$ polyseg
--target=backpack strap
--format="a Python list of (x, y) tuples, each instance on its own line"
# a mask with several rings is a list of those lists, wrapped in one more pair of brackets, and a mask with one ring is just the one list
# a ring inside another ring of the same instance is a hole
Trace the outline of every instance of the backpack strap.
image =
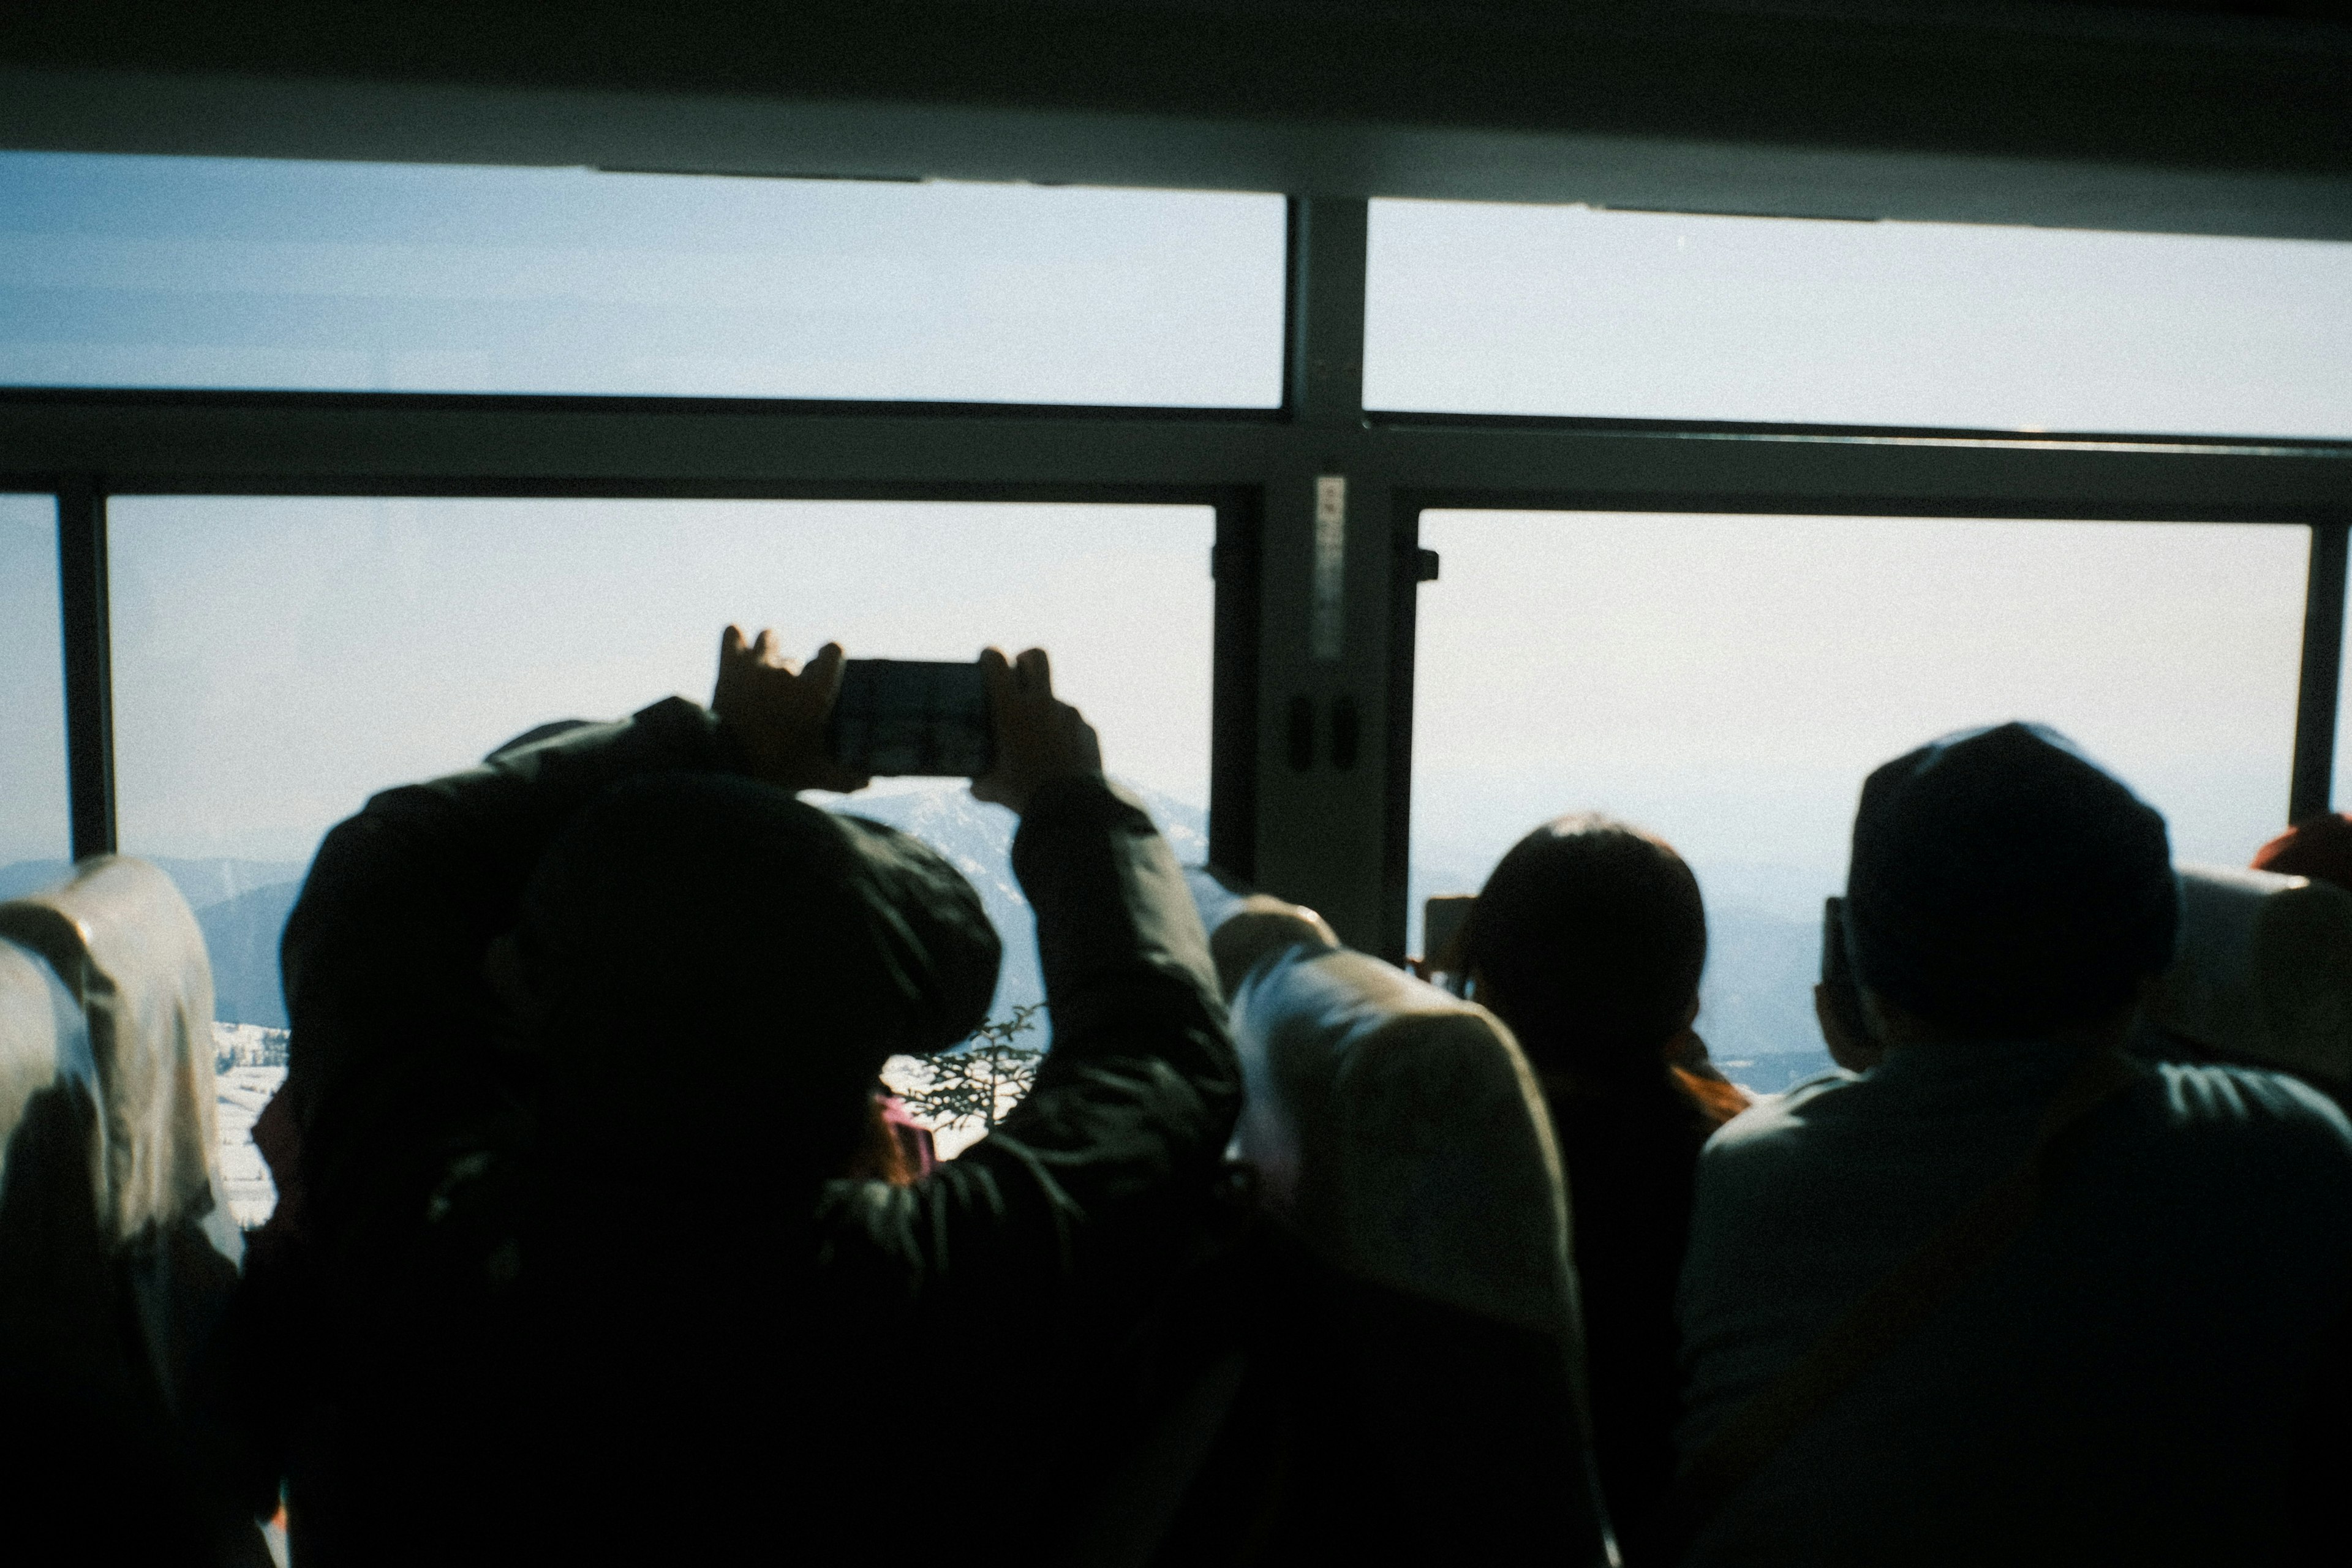
[(1714, 1432), (1683, 1468), (1676, 1486), (1685, 1528), (1693, 1537), (1786, 1443), (1874, 1363), (1910, 1335), (1991, 1263), (2022, 1233), (2038, 1211), (2048, 1179), (2071, 1141), (2066, 1137), (2095, 1110), (2139, 1078), (2143, 1068), (2116, 1050), (2086, 1053), (2045, 1108), (2026, 1158), (1948, 1222), (1842, 1313), (1802, 1356), (1759, 1389)]

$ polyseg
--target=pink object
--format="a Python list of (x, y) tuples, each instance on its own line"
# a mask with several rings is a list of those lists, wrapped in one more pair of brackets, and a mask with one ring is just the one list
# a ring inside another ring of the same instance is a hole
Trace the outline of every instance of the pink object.
[(903, 1101), (895, 1096), (877, 1096), (881, 1108), (883, 1120), (900, 1149), (912, 1176), (918, 1181), (931, 1173), (939, 1164), (931, 1131), (916, 1121), (908, 1111)]

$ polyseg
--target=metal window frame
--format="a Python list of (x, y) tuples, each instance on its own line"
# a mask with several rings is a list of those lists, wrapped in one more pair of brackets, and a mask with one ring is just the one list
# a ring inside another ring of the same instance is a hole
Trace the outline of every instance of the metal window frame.
[[(1369, 203), (1361, 197), (1291, 199), (1283, 407), (1266, 411), (713, 399), (46, 390), (0, 391), (0, 487), (58, 494), (74, 851), (79, 857), (114, 845), (104, 500), (135, 492), (1186, 502), (1217, 509), (1211, 853), (1222, 865), (1319, 909), (1358, 946), (1399, 957), (1404, 942), (1418, 517), (1427, 508), (2307, 523), (2313, 531), (2289, 817), (2326, 809), (2331, 783), (2352, 492), (2352, 442), (1422, 415), (1364, 410), (1360, 395)], [(1339, 658), (1317, 658), (1307, 630), (1315, 585), (1317, 482), (1346, 478)]]

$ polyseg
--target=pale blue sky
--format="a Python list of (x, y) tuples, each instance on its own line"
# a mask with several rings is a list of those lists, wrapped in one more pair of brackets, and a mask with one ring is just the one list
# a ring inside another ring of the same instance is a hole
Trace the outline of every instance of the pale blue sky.
[(5, 694), (0, 708), (0, 866), (22, 858), (62, 858), (68, 844), (55, 504), (49, 496), (0, 495), (0, 694)]
[(865, 502), (615, 501), (127, 497), (110, 504), (120, 839), (148, 855), (303, 860), (323, 830), (383, 786), (462, 768), (509, 736), (552, 717), (614, 718), (673, 692), (707, 700), (723, 625), (772, 626), (802, 655), (837, 637), (853, 656), (970, 659), (989, 640), (1052, 649), (1059, 689), (1096, 721), (1114, 771), (1186, 801), (1206, 802), (1213, 520), (1207, 508)]
[(2352, 244), (1906, 223), (1863, 223), (1600, 211), (1579, 206), (1385, 201), (1372, 205), (1365, 400), (1371, 408), (1475, 413), (2205, 435), (2352, 437)]
[(1286, 215), (1280, 196), (969, 184), (794, 181), (610, 174), (582, 170), (297, 163), (0, 153), (0, 384), (767, 396), (1271, 406), (1279, 401)]
[(2069, 734), (2167, 813), (2178, 858), (2240, 865), (2284, 821), (2309, 534), (2299, 526), (1431, 511), (1422, 539), (1443, 556), (1442, 580), (1422, 588), (1416, 657), (1414, 836), (1429, 893), (1468, 891), (1517, 837), (1555, 814), (1611, 809), (1666, 836), (1695, 862), (1713, 898), (1808, 920), (1842, 881), (1852, 810), (1868, 769), (1940, 733), (2013, 719), (2045, 721)]

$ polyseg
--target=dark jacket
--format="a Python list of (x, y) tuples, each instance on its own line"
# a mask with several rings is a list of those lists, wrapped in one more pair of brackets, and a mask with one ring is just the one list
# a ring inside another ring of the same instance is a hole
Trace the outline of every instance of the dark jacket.
[(1202, 932), (1171, 855), (1135, 802), (1098, 779), (1063, 780), (1038, 792), (1013, 846), (1013, 864), (1034, 909), (1054, 1040), (1031, 1094), (994, 1133), (913, 1187), (841, 1179), (818, 1191), (666, 1189), (667, 1172), (602, 1173), (613, 1202), (583, 1204), (537, 1138), (534, 1054), (504, 1027), (481, 968), (542, 850), (572, 814), (606, 786), (640, 772), (740, 768), (729, 737), (699, 707), (672, 699), (620, 723), (588, 726), (500, 755), (481, 769), (381, 795), (325, 840), (285, 938), (306, 1235), (257, 1271), (249, 1338), (281, 1341), (256, 1424), (291, 1469), (294, 1522), (320, 1562), (575, 1552), (706, 1556), (755, 1531), (773, 1560), (835, 1561), (843, 1531), (1021, 1554), (1020, 1521), (1050, 1513), (1033, 1485), (1072, 1436), (1055, 1416), (1118, 1348), (1125, 1327), (1183, 1261), (1239, 1104), (1239, 1078)]
[(1722, 1118), (1663, 1072), (1594, 1092), (1555, 1075), (1543, 1075), (1547, 1099), (1567, 1172), (1586, 1342), (1595, 1454), (1604, 1497), (1627, 1568), (1670, 1562), (1675, 1455), (1673, 1439), (1682, 1390), (1675, 1296), (1687, 1239), (1698, 1155)]

